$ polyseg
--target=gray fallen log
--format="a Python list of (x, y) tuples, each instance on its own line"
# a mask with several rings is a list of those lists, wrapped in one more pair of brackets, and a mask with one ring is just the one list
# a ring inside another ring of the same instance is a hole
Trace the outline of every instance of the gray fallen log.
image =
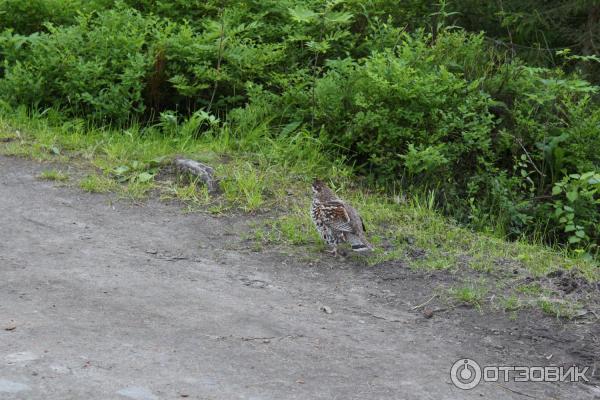
[(218, 183), (214, 176), (214, 169), (208, 165), (199, 162), (194, 160), (179, 158), (174, 159), (174, 165), (179, 172), (188, 174), (196, 177), (205, 184), (210, 192), (217, 191), (218, 187)]

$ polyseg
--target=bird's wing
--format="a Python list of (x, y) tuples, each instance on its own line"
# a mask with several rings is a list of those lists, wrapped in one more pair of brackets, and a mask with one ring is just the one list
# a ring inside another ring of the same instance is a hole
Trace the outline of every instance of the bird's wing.
[(329, 201), (323, 204), (322, 208), (323, 212), (323, 218), (325, 223), (335, 230), (343, 232), (354, 232), (350, 217), (346, 209), (346, 205), (342, 201), (338, 200), (332, 200), (334, 201)]
[(362, 217), (359, 215), (357, 210), (351, 206), (350, 205), (346, 205), (346, 209), (350, 218), (350, 222), (351, 224), (354, 228), (356, 232), (363, 230), (362, 231), (362, 232), (366, 232), (366, 230)]

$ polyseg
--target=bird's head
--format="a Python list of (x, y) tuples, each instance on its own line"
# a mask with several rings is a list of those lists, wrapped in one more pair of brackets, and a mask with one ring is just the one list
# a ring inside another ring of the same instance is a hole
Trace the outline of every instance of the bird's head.
[(317, 194), (321, 192), (323, 187), (325, 187), (325, 183), (321, 180), (317, 179), (315, 179), (312, 184), (312, 190), (314, 194)]
[(325, 182), (319, 179), (315, 179), (313, 183), (312, 184), (312, 190), (314, 194), (318, 196), (321, 195), (333, 195), (333, 193), (325, 183)]

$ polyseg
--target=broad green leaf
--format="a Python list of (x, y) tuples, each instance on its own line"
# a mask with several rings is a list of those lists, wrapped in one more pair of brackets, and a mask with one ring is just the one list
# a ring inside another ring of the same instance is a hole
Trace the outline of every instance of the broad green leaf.
[(282, 128), (281, 133), (281, 134), (285, 136), (288, 135), (293, 132), (297, 129), (302, 125), (302, 121), (294, 121), (290, 123), (289, 123)]
[(590, 185), (594, 185), (600, 183), (600, 177), (597, 177), (595, 176), (591, 178), (588, 181), (588, 182)]
[(572, 232), (576, 230), (575, 226), (571, 224), (565, 227), (564, 232)]
[(160, 156), (150, 160), (149, 165), (155, 167), (161, 165), (166, 158), (167, 160), (167, 156)]
[(329, 12), (325, 15), (325, 19), (333, 23), (342, 24), (351, 22), (353, 18), (353, 14), (346, 12)]
[(314, 21), (318, 16), (318, 14), (311, 10), (307, 8), (300, 6), (295, 7), (297, 8), (293, 8), (288, 9), (292, 19), (298, 22), (307, 23)]
[(557, 195), (561, 193), (562, 191), (561, 187), (556, 185), (552, 188), (552, 195), (556, 196)]
[(120, 175), (121, 176), (127, 173), (130, 169), (128, 166), (120, 166), (118, 167), (117, 167), (113, 170), (116, 175)]
[(588, 172), (587, 172), (583, 174), (582, 174), (580, 179), (582, 180), (586, 180), (592, 177), (595, 173), (592, 171)]
[(319, 53), (325, 53), (330, 47), (329, 42), (325, 41), (315, 42), (316, 41), (311, 41), (307, 43), (306, 42), (306, 46), (312, 50)]
[(137, 177), (137, 181), (143, 183), (151, 181), (154, 177), (154, 175), (148, 172), (141, 172)]

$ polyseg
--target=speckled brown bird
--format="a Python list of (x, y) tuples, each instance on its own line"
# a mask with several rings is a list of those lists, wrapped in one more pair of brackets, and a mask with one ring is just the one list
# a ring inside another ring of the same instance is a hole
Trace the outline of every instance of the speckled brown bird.
[(311, 211), (311, 216), (317, 230), (322, 238), (330, 247), (333, 254), (337, 256), (337, 248), (339, 244), (345, 242), (349, 243), (352, 249), (358, 252), (372, 250), (372, 246), (367, 240), (365, 236), (365, 230), (363, 222), (357, 211), (351, 206), (336, 196), (334, 192), (321, 180), (315, 180), (312, 185), (313, 195), (314, 193)]

